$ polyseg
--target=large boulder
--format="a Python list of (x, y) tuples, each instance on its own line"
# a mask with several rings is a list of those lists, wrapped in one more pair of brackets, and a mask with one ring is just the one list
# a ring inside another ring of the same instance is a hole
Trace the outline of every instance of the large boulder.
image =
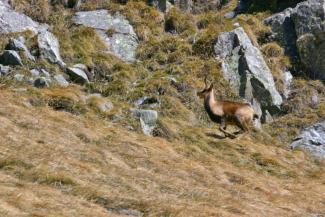
[(40, 25), (29, 17), (23, 14), (17, 12), (13, 10), (7, 2), (7, 1), (2, 0), (1, 2), (0, 0), (0, 33), (3, 34), (18, 32), (23, 32), (29, 30), (35, 33), (36, 34), (40, 29), (44, 29), (48, 26)]
[(279, 107), (282, 103), (282, 98), (275, 86), (275, 83), (271, 72), (263, 58), (263, 56), (259, 49), (253, 45), (250, 39), (241, 26), (229, 32), (225, 32), (220, 34), (217, 42), (214, 47), (215, 53), (222, 62), (222, 67), (225, 77), (230, 83), (240, 96), (244, 98), (257, 108), (254, 110), (261, 110), (265, 118), (268, 113), (275, 114), (279, 112)]
[(298, 4), (295, 8), (290, 8), (280, 13), (274, 15), (266, 19), (264, 22), (272, 27), (273, 34), (274, 38), (280, 42), (285, 48), (286, 52), (293, 60), (297, 60), (303, 64), (309, 73), (311, 78), (325, 80), (325, 63), (323, 60), (325, 57), (325, 45), (324, 41), (325, 29), (325, 0), (309, 0)]
[(301, 148), (305, 150), (309, 151), (314, 155), (323, 158), (325, 158), (325, 121), (324, 121), (317, 123), (303, 130), (302, 131), (294, 140), (290, 146), (290, 147), (294, 149), (297, 148)]
[(146, 135), (153, 135), (154, 130), (157, 126), (158, 115), (157, 111), (151, 110), (136, 109), (132, 109), (131, 112), (133, 113), (134, 117), (139, 118), (143, 133)]
[(5, 50), (0, 57), (0, 64), (6, 65), (10, 65), (14, 66), (18, 65), (23, 66), (23, 63), (20, 56), (19, 56), (18, 52), (11, 50)]
[(103, 40), (106, 44), (110, 52), (114, 54), (118, 57), (125, 61), (135, 61), (135, 53), (138, 46), (138, 39), (136, 34), (133, 28), (125, 17), (117, 13), (116, 15), (112, 15), (106, 10), (97, 10), (95, 11), (85, 11), (76, 13), (73, 19), (73, 23), (89, 27), (96, 29), (99, 34)]
[(59, 48), (60, 48), (58, 39), (50, 32), (48, 31), (41, 31), (38, 35), (38, 45), (40, 52), (42, 58), (45, 59), (54, 64), (57, 64), (63, 67), (65, 66), (65, 64), (62, 59), (60, 53)]

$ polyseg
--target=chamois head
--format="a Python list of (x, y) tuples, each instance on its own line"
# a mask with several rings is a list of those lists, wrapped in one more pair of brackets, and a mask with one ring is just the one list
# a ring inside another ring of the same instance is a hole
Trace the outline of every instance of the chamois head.
[(197, 97), (198, 96), (201, 98), (206, 98), (207, 95), (210, 94), (210, 93), (213, 89), (213, 84), (212, 84), (209, 86), (207, 82), (207, 77), (206, 75), (204, 82), (205, 80), (205, 86), (203, 90), (202, 91), (198, 91), (197, 93)]

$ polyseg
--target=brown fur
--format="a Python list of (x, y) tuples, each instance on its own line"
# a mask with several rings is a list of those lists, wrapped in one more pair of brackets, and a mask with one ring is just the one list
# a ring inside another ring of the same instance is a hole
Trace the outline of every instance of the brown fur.
[(212, 121), (220, 124), (220, 130), (228, 136), (235, 138), (236, 136), (231, 133), (226, 131), (227, 125), (234, 125), (240, 128), (242, 130), (240, 131), (245, 133), (249, 131), (254, 119), (258, 118), (250, 104), (246, 103), (233, 102), (227, 101), (219, 101), (215, 100), (213, 86), (212, 84), (209, 88), (205, 88), (204, 90), (197, 93), (199, 97), (204, 99), (204, 105), (207, 112), (209, 116)]

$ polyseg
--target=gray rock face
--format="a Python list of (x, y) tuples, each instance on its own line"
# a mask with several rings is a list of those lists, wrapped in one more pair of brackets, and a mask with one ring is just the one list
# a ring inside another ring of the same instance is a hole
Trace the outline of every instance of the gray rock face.
[(325, 121), (324, 121), (317, 123), (303, 130), (302, 131), (299, 136), (296, 137), (290, 146), (290, 147), (294, 149), (297, 148), (301, 148), (305, 150), (309, 151), (314, 155), (323, 158), (325, 158)]
[(142, 130), (145, 135), (149, 135), (149, 136), (153, 134), (153, 132), (157, 125), (158, 115), (157, 111), (151, 110), (133, 109), (131, 111), (135, 117), (140, 119)]
[(22, 60), (21, 59), (19, 55), (16, 51), (9, 50), (5, 50), (0, 57), (0, 63), (4, 65), (11, 65), (13, 66), (18, 65), (23, 66)]
[(272, 27), (272, 29), (274, 36), (285, 48), (286, 52), (292, 59), (300, 62), (310, 71), (310, 75), (312, 78), (324, 80), (325, 78), (325, 62), (324, 64), (325, 50), (324, 36), (325, 32), (325, 0), (309, 0), (300, 3), (294, 8), (289, 8), (280, 13), (274, 15), (266, 19), (264, 22)]
[(45, 59), (54, 64), (58, 64), (61, 66), (65, 66), (65, 64), (62, 59), (59, 50), (59, 42), (57, 38), (51, 33), (47, 31), (41, 31), (38, 35), (38, 46), (40, 51), (41, 57)]
[(277, 113), (280, 105), (282, 104), (282, 98), (277, 90), (276, 90), (274, 81), (270, 70), (265, 62), (259, 49), (254, 46), (248, 36), (243, 29), (240, 27), (229, 32), (221, 33), (219, 36), (214, 48), (216, 54), (222, 61), (222, 66), (225, 78), (227, 79), (237, 92), (241, 96), (254, 105), (254, 100), (256, 100), (260, 106), (265, 115), (267, 110), (272, 114)]
[(25, 45), (24, 38), (21, 37), (16, 39), (12, 38), (10, 39), (8, 45), (6, 46), (6, 50), (11, 50), (20, 51), (24, 52), (25, 55), (29, 60), (34, 61), (35, 61), (35, 57), (33, 56)]
[(67, 68), (66, 72), (70, 77), (70, 79), (74, 82), (81, 84), (89, 83), (89, 80), (87, 75), (84, 69), (85, 68), (80, 67), (80, 65), (78, 64), (71, 67)]
[[(109, 51), (118, 57), (125, 61), (135, 61), (135, 52), (137, 48), (138, 44), (138, 39), (132, 27), (129, 23), (123, 16), (118, 14), (113, 16), (109, 14), (107, 10), (98, 10), (92, 11), (79, 12), (73, 17), (73, 23), (82, 25), (96, 29), (99, 34), (108, 47)], [(106, 34), (109, 30), (112, 34)]]

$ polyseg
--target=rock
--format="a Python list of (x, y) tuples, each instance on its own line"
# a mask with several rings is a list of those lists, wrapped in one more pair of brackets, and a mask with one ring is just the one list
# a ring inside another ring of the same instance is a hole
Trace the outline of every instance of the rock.
[(295, 8), (289, 8), (264, 20), (265, 24), (271, 25), (274, 38), (281, 43), (281, 45), (285, 47), (286, 54), (289, 55), (292, 60), (296, 61), (295, 65), (302, 63), (310, 73), (311, 78), (325, 80), (325, 64), (323, 60), (325, 57), (325, 45), (324, 41), (325, 27), (325, 4), (324, 0), (309, 0), (298, 4)]
[(48, 31), (41, 31), (38, 35), (38, 45), (40, 52), (42, 58), (45, 59), (54, 64), (57, 64), (64, 68), (65, 64), (62, 59), (60, 54), (59, 47), (59, 42), (57, 38), (51, 33)]
[(279, 112), (279, 108), (282, 103), (282, 97), (276, 89), (273, 77), (271, 72), (264, 60), (263, 56), (258, 48), (254, 46), (242, 27), (239, 27), (229, 32), (225, 32), (220, 34), (217, 42), (214, 47), (215, 52), (218, 58), (220, 58), (222, 62), (222, 68), (226, 79), (227, 79), (238, 94), (249, 102), (253, 104), (255, 99), (257, 101), (263, 111), (263, 115), (266, 115), (267, 109), (271, 114), (275, 114)]
[(0, 76), (8, 75), (10, 71), (10, 67), (8, 66), (4, 66), (0, 64)]
[(35, 61), (35, 57), (33, 56), (25, 45), (24, 43), (24, 39), (22, 38), (16, 38), (18, 39), (11, 38), (9, 41), (9, 42), (5, 49), (8, 50), (22, 51), (29, 60), (34, 61)]
[(21, 74), (15, 74), (14, 77), (15, 80), (19, 82), (25, 81), (24, 80), (25, 76)]
[(66, 72), (70, 77), (70, 79), (74, 82), (81, 84), (89, 83), (89, 80), (87, 75), (85, 71), (81, 68), (77, 66), (77, 67), (75, 66), (67, 68)]
[(157, 111), (151, 110), (133, 109), (131, 111), (135, 117), (140, 119), (142, 130), (145, 135), (149, 135), (149, 136), (153, 134), (153, 132), (157, 125), (158, 115)]
[[(95, 11), (88, 11), (80, 12), (76, 13), (73, 19), (73, 23), (82, 25), (96, 29), (100, 36), (103, 40), (107, 46), (108, 50), (115, 55), (125, 61), (134, 61), (135, 59), (136, 50), (138, 46), (138, 39), (135, 33), (133, 28), (125, 18), (121, 14), (112, 15), (106, 10), (97, 10)], [(106, 33), (110, 31), (110, 34)]]
[(36, 78), (40, 76), (40, 71), (37, 69), (32, 69), (31, 71), (30, 69), (31, 76), (32, 74), (32, 77)]
[(56, 75), (53, 77), (55, 81), (59, 86), (63, 87), (67, 87), (69, 86), (69, 82), (65, 79), (63, 75), (59, 74), (57, 75)]
[(0, 63), (4, 65), (11, 65), (13, 66), (18, 65), (23, 66), (22, 60), (21, 59), (19, 55), (16, 51), (9, 50), (5, 50), (0, 57)]
[(314, 155), (323, 158), (325, 158), (325, 121), (322, 121), (302, 130), (300, 134), (293, 141), (290, 146), (292, 149), (301, 148), (310, 152)]
[(20, 32), (24, 32), (28, 30), (29, 30), (37, 34), (38, 31), (42, 29), (46, 29), (48, 27), (43, 25), (40, 25), (29, 17), (23, 14), (17, 12), (13, 10), (10, 6), (10, 5), (3, 1), (0, 1), (0, 33), (3, 34), (13, 33)]
[(237, 14), (236, 13), (235, 11), (232, 11), (227, 13), (223, 16), (227, 19), (231, 19), (235, 18)]
[(40, 77), (36, 79), (35, 80), (33, 83), (34, 87), (40, 88), (49, 87), (50, 85), (47, 79), (43, 77)]
[(141, 98), (137, 100), (136, 100), (134, 104), (137, 106), (143, 106), (147, 105), (151, 107), (159, 107), (160, 105), (160, 103), (159, 99), (158, 99), (154, 97), (146, 97), (146, 96)]

